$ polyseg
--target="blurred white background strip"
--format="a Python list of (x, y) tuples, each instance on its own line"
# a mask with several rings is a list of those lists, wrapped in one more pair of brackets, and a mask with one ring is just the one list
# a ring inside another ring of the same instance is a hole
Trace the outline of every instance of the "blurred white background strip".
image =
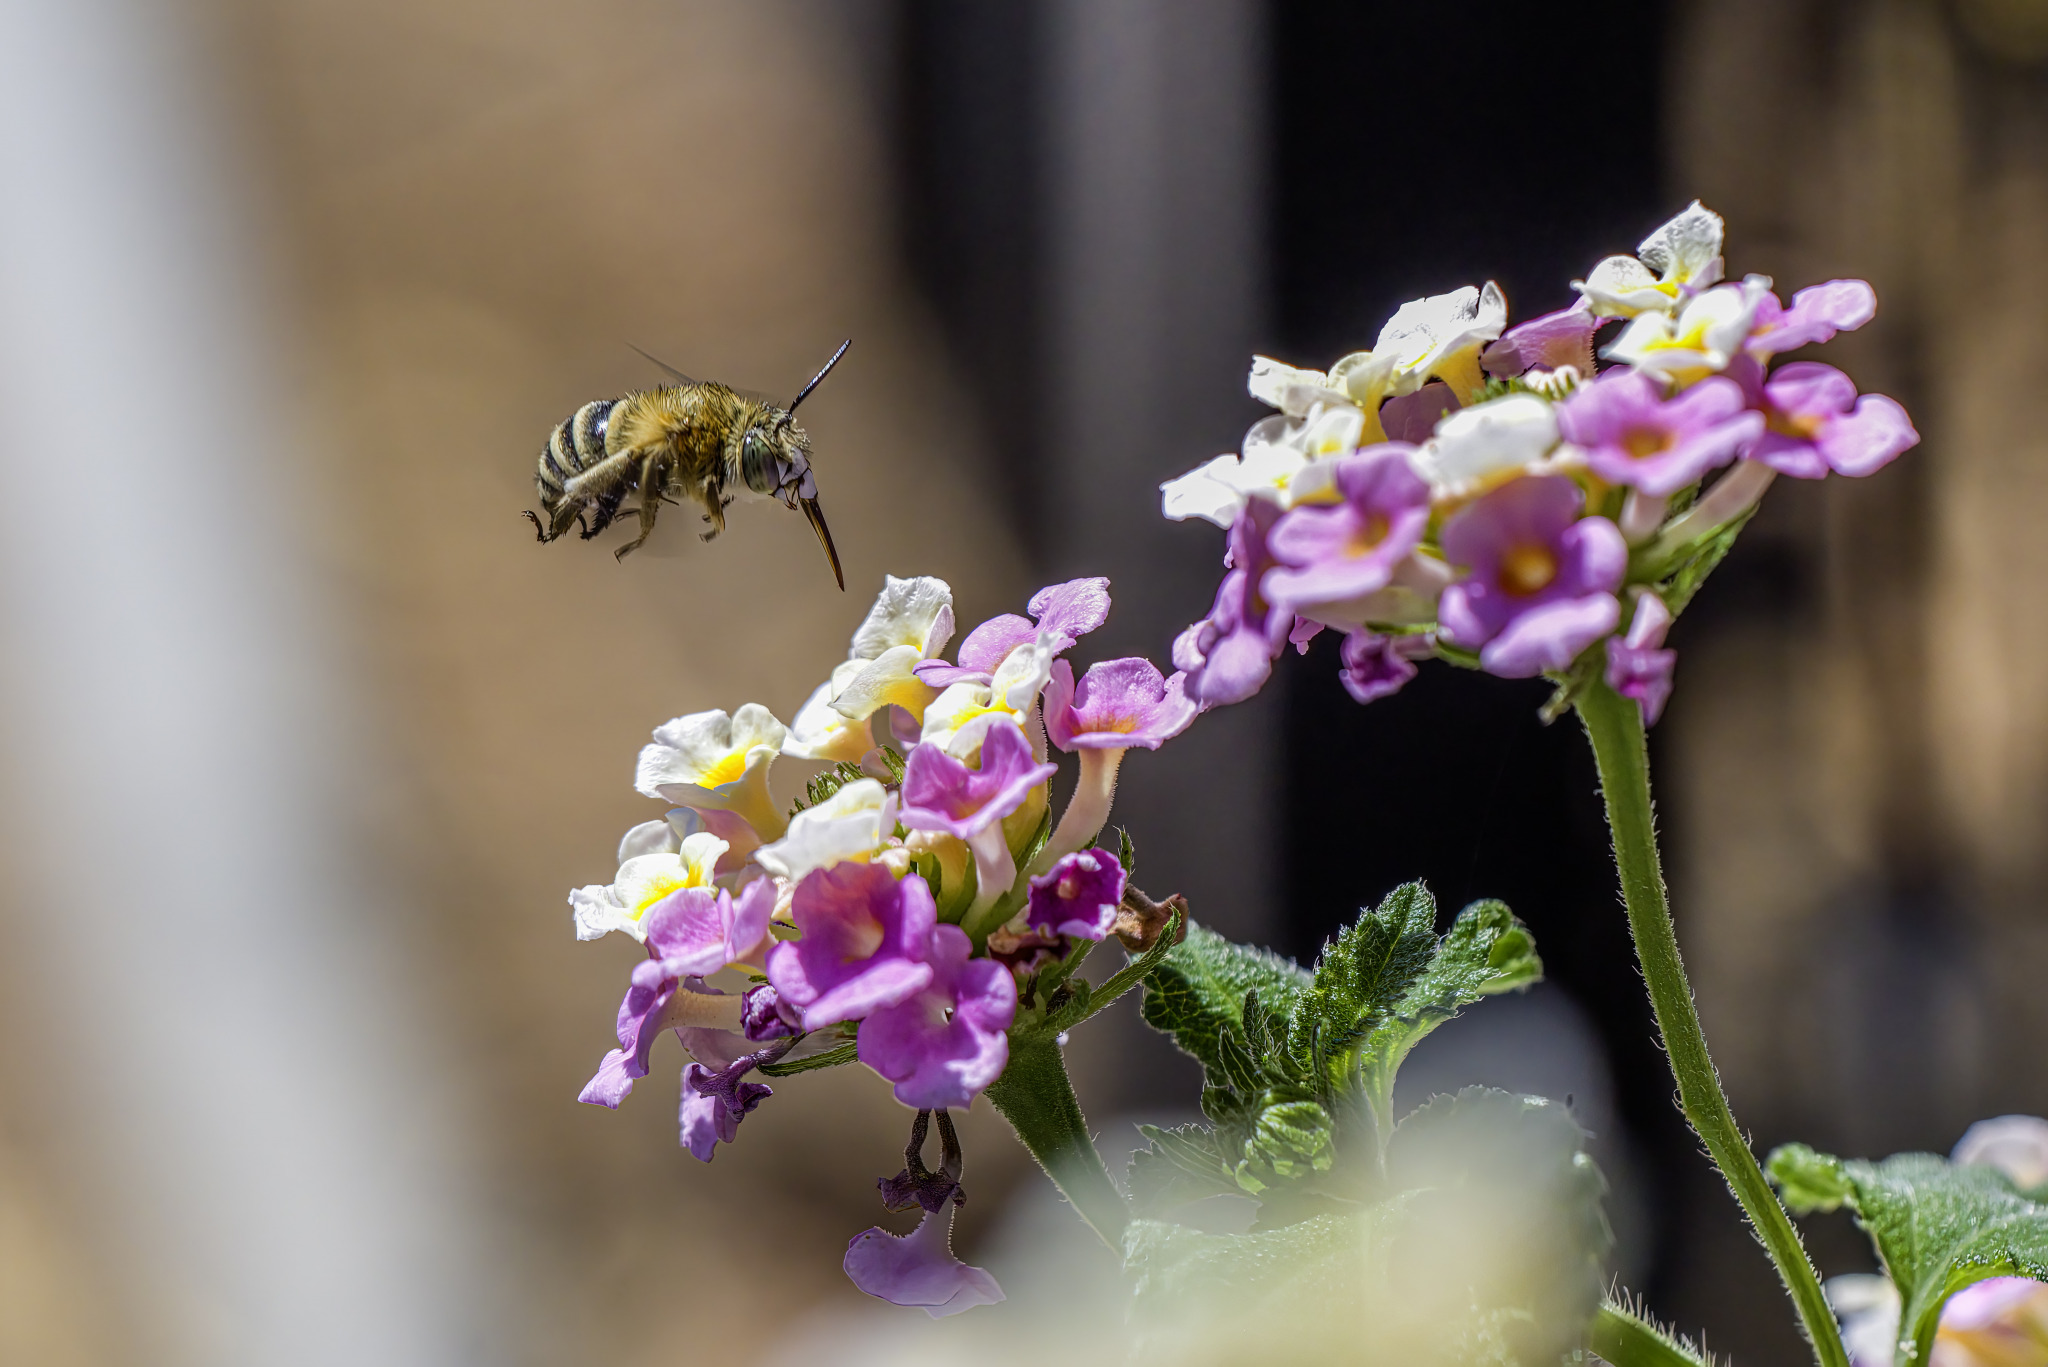
[(365, 765), (346, 716), (354, 691), (332, 604), (323, 600), (299, 520), (305, 466), (262, 263), (263, 240), (183, 7), (136, 0), (14, 0), (0, 8), (0, 379), (9, 515), (0, 546), (9, 848), (16, 854), (7, 915), (11, 985), (35, 965), (36, 1105), (49, 1107), (84, 1196), (72, 1198), (97, 1270), (94, 1300), (145, 1340), (150, 1362), (225, 1365), (450, 1363), (479, 1352), (468, 1317), (480, 1271), (457, 1247), (459, 1185), (448, 1180), (445, 1096), (390, 946), (377, 940), (397, 919), (349, 862), (349, 814)]

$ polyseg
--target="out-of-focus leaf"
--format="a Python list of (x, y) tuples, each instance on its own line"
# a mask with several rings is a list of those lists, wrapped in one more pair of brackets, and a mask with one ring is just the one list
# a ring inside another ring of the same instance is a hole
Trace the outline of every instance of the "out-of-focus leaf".
[(1136, 1291), (1138, 1321), (1157, 1360), (1182, 1363), (1359, 1361), (1419, 1364), (1493, 1362), (1552, 1367), (1576, 1346), (1599, 1305), (1609, 1235), (1599, 1207), (1605, 1184), (1582, 1150), (1583, 1134), (1557, 1104), (1471, 1088), (1423, 1107), (1398, 1129), (1388, 1150), (1388, 1183), (1368, 1201), (1243, 1235), (1210, 1234), (1154, 1220), (1135, 1221), (1126, 1233), (1125, 1257)]
[(1242, 1195), (1236, 1178), (1234, 1159), (1226, 1155), (1216, 1129), (1192, 1124), (1167, 1128), (1141, 1124), (1139, 1130), (1150, 1146), (1134, 1153), (1125, 1176), (1128, 1193), (1140, 1214), (1155, 1215), (1191, 1201), (1221, 1194)]

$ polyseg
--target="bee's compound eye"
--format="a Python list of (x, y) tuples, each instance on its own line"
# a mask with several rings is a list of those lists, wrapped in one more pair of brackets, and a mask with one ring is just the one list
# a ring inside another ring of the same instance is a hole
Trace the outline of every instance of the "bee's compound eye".
[(761, 428), (749, 429), (743, 438), (741, 456), (741, 475), (746, 486), (755, 493), (766, 495), (774, 494), (778, 488), (779, 463), (776, 459), (773, 445)]

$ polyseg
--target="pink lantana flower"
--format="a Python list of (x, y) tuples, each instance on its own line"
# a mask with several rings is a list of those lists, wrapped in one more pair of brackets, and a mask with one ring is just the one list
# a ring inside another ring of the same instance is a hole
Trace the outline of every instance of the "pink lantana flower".
[(1580, 517), (1584, 494), (1568, 477), (1548, 476), (1517, 479), (1462, 510), (1445, 526), (1441, 541), (1450, 562), (1470, 568), (1468, 577), (1445, 591), (1439, 610), (1444, 639), (1454, 646), (1479, 650), (1483, 668), (1502, 677), (1523, 677), (1566, 668), (1583, 649), (1615, 630), (1620, 610), (1615, 594), (1627, 566), (1627, 547), (1618, 529), (1604, 517)]
[(934, 973), (926, 957), (937, 910), (929, 888), (915, 872), (898, 879), (885, 865), (846, 862), (813, 872), (797, 884), (790, 913), (802, 937), (776, 944), (767, 957), (767, 975), (783, 1005), (797, 1013), (806, 1031), (864, 1017), (876, 1009), (903, 1001), (930, 985)]
[(1710, 377), (1667, 399), (1664, 384), (1643, 372), (1620, 370), (1579, 388), (1558, 406), (1558, 423), (1562, 437), (1585, 450), (1591, 471), (1611, 483), (1634, 487), (1651, 496), (1668, 496), (1702, 479), (1709, 471), (1731, 462), (1763, 433), (1764, 417), (1748, 408), (1741, 387), (1725, 377)]
[(920, 1109), (963, 1108), (1000, 1076), (1008, 1060), (1007, 1030), (1014, 1021), (1017, 1003), (1015, 980), (1006, 966), (990, 958), (972, 958), (972, 941), (959, 926), (941, 924), (933, 930), (923, 954), (931, 973), (925, 987), (893, 1004), (873, 1010), (860, 1024), (857, 1049), (858, 1060), (892, 1083), (899, 1103)]
[(959, 648), (957, 665), (936, 658), (916, 665), (917, 676), (932, 687), (942, 688), (963, 682), (987, 685), (1013, 649), (1038, 642), (1042, 633), (1052, 633), (1046, 645), (1056, 656), (1073, 647), (1081, 637), (1104, 625), (1110, 608), (1109, 580), (1100, 576), (1073, 580), (1041, 589), (1027, 604), (1029, 619), (1008, 613), (985, 621), (969, 633)]
[(983, 1269), (966, 1265), (953, 1255), (950, 1242), (954, 1206), (948, 1201), (939, 1211), (927, 1213), (913, 1233), (901, 1237), (874, 1226), (851, 1239), (843, 1264), (847, 1276), (862, 1292), (897, 1305), (921, 1308), (934, 1318), (956, 1314), (979, 1305), (999, 1303), (1006, 1298), (993, 1277)]
[(1785, 475), (1814, 480), (1832, 472), (1856, 478), (1873, 473), (1919, 442), (1920, 437), (1902, 406), (1885, 395), (1858, 395), (1854, 383), (1840, 370), (1814, 362), (1795, 362), (1778, 367), (1761, 386), (1769, 427), (1750, 453), (1751, 458)]
[(1277, 606), (1292, 612), (1360, 604), (1385, 591), (1421, 541), (1429, 519), (1430, 487), (1409, 462), (1413, 447), (1389, 442), (1334, 462), (1333, 484), (1341, 500), (1333, 504), (1298, 506), (1279, 518), (1266, 542), (1276, 567), (1266, 572), (1262, 586), (1265, 596)]
[(1186, 675), (1178, 673), (1167, 679), (1146, 659), (1131, 657), (1094, 664), (1077, 684), (1068, 661), (1056, 661), (1045, 699), (1045, 718), (1048, 738), (1063, 750), (1080, 753), (1080, 771), (1073, 797), (1033, 868), (1041, 872), (1060, 859), (1091, 844), (1106, 822), (1122, 757), (1129, 748), (1155, 749), (1190, 725), (1201, 710), (1188, 695)]

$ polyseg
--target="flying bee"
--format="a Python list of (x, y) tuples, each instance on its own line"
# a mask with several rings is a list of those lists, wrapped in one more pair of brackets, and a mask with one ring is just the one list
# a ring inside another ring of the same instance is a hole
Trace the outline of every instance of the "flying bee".
[[(638, 514), (638, 536), (615, 552), (618, 559), (642, 545), (652, 533), (660, 504), (691, 499), (703, 506), (707, 542), (724, 530), (724, 510), (738, 497), (774, 497), (793, 510), (801, 508), (818, 538), (842, 592), (845, 586), (839, 557), (819, 505), (807, 433), (793, 421), (793, 413), (841, 359), (850, 344), (849, 338), (785, 409), (714, 382), (698, 382), (656, 360), (678, 383), (585, 404), (554, 428), (540, 457), (535, 478), (543, 513), (525, 512), (545, 544), (578, 525), (582, 539), (595, 538), (621, 516)], [(626, 496), (638, 493), (638, 509), (621, 509)]]

